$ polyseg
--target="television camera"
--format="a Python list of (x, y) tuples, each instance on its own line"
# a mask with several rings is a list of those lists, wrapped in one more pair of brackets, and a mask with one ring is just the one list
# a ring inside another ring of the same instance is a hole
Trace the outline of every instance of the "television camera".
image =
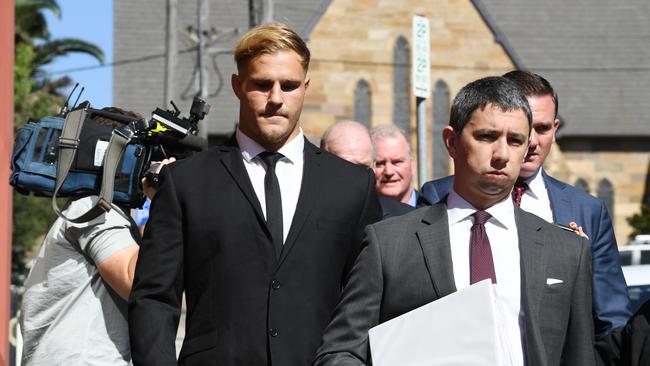
[[(207, 147), (207, 141), (197, 135), (199, 131), (198, 123), (209, 113), (210, 105), (200, 98), (194, 98), (190, 110), (189, 117), (181, 117), (178, 107), (172, 102), (173, 110), (154, 109), (149, 119), (129, 114), (117, 108), (95, 109), (86, 101), (69, 111), (66, 102), (59, 115), (44, 117), (37, 121), (30, 121), (17, 132), (12, 157), (10, 183), (20, 193), (51, 197), (54, 210), (62, 217), (74, 222), (85, 222), (111, 209), (111, 202), (128, 207), (141, 207), (145, 199), (142, 188), (141, 179), (150, 171), (151, 163), (171, 156), (181, 159)], [(75, 219), (65, 218), (55, 202), (57, 197), (79, 198), (88, 195), (99, 195), (98, 204), (87, 213)]]

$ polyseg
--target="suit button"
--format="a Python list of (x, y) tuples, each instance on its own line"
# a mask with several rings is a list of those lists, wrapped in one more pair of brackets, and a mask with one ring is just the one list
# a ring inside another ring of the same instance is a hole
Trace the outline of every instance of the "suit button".
[(281, 284), (278, 280), (274, 279), (273, 281), (272, 279), (271, 285), (274, 290), (277, 290), (281, 288)]
[(279, 333), (278, 333), (277, 329), (273, 328), (271, 328), (270, 330), (269, 328), (269, 333), (271, 336), (272, 337), (277, 337)]

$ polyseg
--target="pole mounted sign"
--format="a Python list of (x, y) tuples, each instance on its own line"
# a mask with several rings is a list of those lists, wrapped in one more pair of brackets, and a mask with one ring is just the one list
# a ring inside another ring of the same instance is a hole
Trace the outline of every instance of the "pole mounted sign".
[(430, 43), (429, 22), (427, 17), (417, 15), (413, 15), (413, 42), (414, 52), (412, 53), (413, 93), (416, 98), (417, 119), (418, 155), (417, 159), (418, 163), (418, 185), (422, 185), (428, 179), (427, 168), (427, 133), (426, 100), (430, 94)]
[(412, 54), (413, 90), (415, 97), (426, 98), (430, 95), (430, 40), (429, 23), (428, 18), (418, 15), (414, 15), (412, 24), (414, 52)]

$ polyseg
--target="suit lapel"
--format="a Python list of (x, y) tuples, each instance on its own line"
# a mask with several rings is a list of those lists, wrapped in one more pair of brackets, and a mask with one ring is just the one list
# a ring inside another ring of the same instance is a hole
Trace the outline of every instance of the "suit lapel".
[(446, 296), (456, 291), (451, 253), (448, 222), (445, 203), (439, 203), (430, 207), (424, 215), (422, 219), (423, 227), (416, 232), (424, 257), (428, 272), (434, 289), (439, 298)]
[(239, 188), (254, 209), (257, 217), (263, 224), (267, 236), (270, 240), (271, 235), (265, 223), (266, 222), (261, 208), (261, 205), (255, 193), (251, 182), (242, 160), (241, 152), (234, 136), (225, 144), (219, 147), (222, 152), (220, 159), (220, 163), (223, 165)]
[(322, 152), (313, 145), (305, 138), (304, 153), (303, 176), (298, 200), (295, 212), (293, 216), (292, 223), (280, 257), (279, 265), (281, 265), (294, 245), (302, 228), (313, 210), (312, 209), (320, 191), (320, 185), (324, 178), (320, 162), (320, 156)]
[(541, 226), (537, 225), (533, 222), (527, 216), (519, 207), (515, 207), (515, 217), (518, 235), (520, 255), (521, 287), (522, 291), (522, 308), (526, 317), (526, 333), (527, 341), (531, 341), (539, 338), (530, 333), (533, 331), (538, 332), (538, 327), (531, 325), (537, 323), (537, 318), (540, 311), (541, 299), (544, 288), (546, 277), (546, 267), (548, 252), (545, 248), (543, 238)]
[(551, 207), (554, 222), (559, 223), (568, 224), (569, 222), (574, 220), (575, 216), (573, 212), (573, 206), (570, 201), (570, 197), (567, 197), (564, 191), (565, 185), (554, 179), (548, 176), (544, 170), (542, 170), (542, 174), (543, 180), (547, 189), (547, 192)]

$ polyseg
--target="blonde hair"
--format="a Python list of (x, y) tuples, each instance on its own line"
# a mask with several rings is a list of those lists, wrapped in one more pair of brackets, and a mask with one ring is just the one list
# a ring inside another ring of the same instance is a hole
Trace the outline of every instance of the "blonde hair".
[(257, 26), (250, 30), (241, 38), (234, 51), (234, 58), (239, 70), (252, 59), (263, 54), (269, 54), (284, 50), (290, 50), (295, 52), (302, 58), (301, 65), (304, 71), (307, 72), (310, 60), (310, 52), (302, 38), (285, 24), (279, 23), (268, 23)]

